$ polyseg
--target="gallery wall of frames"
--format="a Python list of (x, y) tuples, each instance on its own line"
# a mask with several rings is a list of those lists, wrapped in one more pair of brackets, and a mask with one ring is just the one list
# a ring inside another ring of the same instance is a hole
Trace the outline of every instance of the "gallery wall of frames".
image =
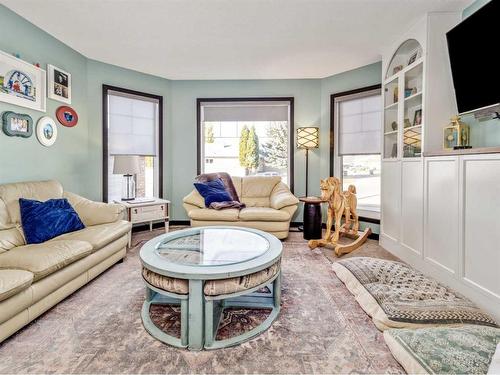
[[(39, 63), (30, 63), (23, 60), (19, 54), (0, 51), (0, 101), (13, 105), (12, 109), (1, 113), (3, 133), (7, 136), (13, 137), (30, 138), (34, 132), (40, 144), (46, 147), (50, 147), (57, 141), (58, 131), (58, 124), (67, 127), (75, 127), (78, 122), (78, 114), (71, 106), (71, 91), (72, 87), (71, 72), (47, 63), (46, 70), (41, 67)], [(53, 100), (61, 102), (61, 106), (57, 107), (54, 113), (46, 113), (47, 100)], [(22, 107), (40, 112), (40, 118), (34, 118), (28, 114), (22, 112)]]

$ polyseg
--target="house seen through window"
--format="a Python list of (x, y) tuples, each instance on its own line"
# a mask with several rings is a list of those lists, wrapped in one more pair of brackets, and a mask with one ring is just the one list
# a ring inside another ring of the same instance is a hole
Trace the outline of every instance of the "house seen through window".
[(226, 172), (234, 176), (247, 176), (251, 175), (266, 176), (280, 176), (283, 182), (290, 184), (290, 151), (291, 122), (290, 117), (290, 103), (286, 101), (264, 101), (260, 102), (233, 101), (229, 102), (200, 102), (200, 132), (199, 136), (201, 141), (200, 173), (221, 172)]

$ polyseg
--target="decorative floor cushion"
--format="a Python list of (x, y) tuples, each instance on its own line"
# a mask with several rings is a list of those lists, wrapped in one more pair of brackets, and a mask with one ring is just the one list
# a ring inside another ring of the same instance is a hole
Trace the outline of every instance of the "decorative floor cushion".
[(474, 324), (491, 326), (495, 327), (497, 323), (489, 316), (483, 312), (467, 299), (414, 269), (404, 263), (367, 257), (355, 257), (341, 260), (333, 264), (333, 270), (350, 291), (367, 314), (371, 316), (376, 326), (381, 330), (389, 328), (414, 328), (445, 324)]
[(409, 374), (483, 374), (490, 373), (494, 353), (497, 345), (500, 341), (500, 329), (486, 326), (470, 325), (465, 325), (457, 327), (445, 326), (416, 329), (389, 329), (384, 332), (384, 338), (393, 355)]
[(489, 367), (488, 374), (500, 374), (500, 340), (497, 344), (496, 349)]

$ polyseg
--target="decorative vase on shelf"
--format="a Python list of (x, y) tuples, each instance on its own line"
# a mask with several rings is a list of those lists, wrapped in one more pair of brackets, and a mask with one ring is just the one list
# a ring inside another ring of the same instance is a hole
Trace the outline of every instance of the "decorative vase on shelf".
[(470, 143), (470, 129), (468, 125), (460, 121), (460, 116), (454, 116), (451, 120), (450, 124), (443, 129), (443, 150), (466, 149), (471, 148)]

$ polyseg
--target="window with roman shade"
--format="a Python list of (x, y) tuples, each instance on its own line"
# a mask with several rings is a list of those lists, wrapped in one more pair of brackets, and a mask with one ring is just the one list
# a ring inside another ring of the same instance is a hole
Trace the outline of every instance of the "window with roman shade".
[(136, 182), (137, 197), (160, 197), (161, 150), (160, 127), (160, 110), (162, 98), (158, 96), (113, 87), (104, 91), (106, 104), (105, 109), (107, 122), (107, 139), (103, 140), (107, 143), (107, 164), (105, 180), (104, 199), (110, 201), (117, 199), (121, 196), (122, 182), (122, 176), (113, 174), (113, 168), (115, 156), (126, 155), (131, 155), (139, 157), (139, 173), (135, 174)]
[(341, 98), (338, 100), (339, 126), (339, 155), (361, 155), (380, 154), (381, 144), (382, 105), (380, 91), (376, 95), (371, 94), (367, 96), (358, 94), (351, 97)]
[(334, 115), (334, 147), (335, 153), (334, 164), (334, 174), (343, 180), (343, 189), (346, 190), (351, 183), (357, 187), (358, 208), (363, 216), (375, 219), (379, 219), (380, 203), (381, 143), (382, 119), (382, 98), (380, 89), (358, 90), (354, 93), (333, 95), (332, 108)]

